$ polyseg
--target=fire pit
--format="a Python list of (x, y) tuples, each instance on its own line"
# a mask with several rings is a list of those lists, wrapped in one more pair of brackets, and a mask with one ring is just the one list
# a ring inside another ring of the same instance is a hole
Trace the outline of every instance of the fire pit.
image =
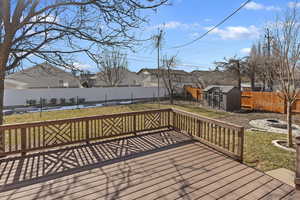
[[(287, 125), (285, 121), (277, 120), (279, 119), (259, 119), (257, 120), (252, 120), (248, 123), (255, 128), (251, 130), (265, 131), (264, 132), (280, 133), (285, 134), (287, 133)], [(300, 127), (294, 124), (292, 126), (293, 135), (298, 136), (300, 136)]]
[(274, 119), (267, 119), (266, 121), (273, 123), (279, 123), (279, 121)]

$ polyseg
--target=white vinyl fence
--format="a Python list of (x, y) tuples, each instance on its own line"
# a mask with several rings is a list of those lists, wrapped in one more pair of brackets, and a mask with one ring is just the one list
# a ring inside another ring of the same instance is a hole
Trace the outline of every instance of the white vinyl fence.
[[(108, 88), (61, 88), (39, 89), (5, 89), (4, 98), (4, 106), (21, 106), (26, 105), (26, 100), (35, 100), (39, 103), (40, 98), (47, 99), (48, 102), (50, 99), (55, 98), (59, 101), (60, 98), (65, 98), (68, 102), (68, 99), (73, 98), (84, 98), (86, 102), (96, 102), (117, 100), (140, 99), (157, 97), (157, 87), (112, 87)], [(160, 97), (164, 97), (167, 93), (166, 88), (160, 88)]]

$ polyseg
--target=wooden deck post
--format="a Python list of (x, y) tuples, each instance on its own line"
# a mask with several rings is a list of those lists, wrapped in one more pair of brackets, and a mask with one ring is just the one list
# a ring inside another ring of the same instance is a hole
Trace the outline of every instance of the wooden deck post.
[(21, 152), (22, 156), (24, 156), (26, 155), (26, 145), (27, 147), (26, 142), (26, 128), (22, 127), (21, 130), (21, 148), (22, 154)]
[(5, 152), (5, 131), (2, 129), (0, 129), (0, 154)]
[(295, 140), (296, 146), (296, 165), (295, 180), (296, 196), (295, 200), (296, 199), (300, 199), (300, 136), (298, 136), (298, 138), (297, 136)]
[(85, 121), (86, 127), (85, 133), (86, 139), (86, 143), (90, 144), (89, 143), (90, 141), (89, 128), (89, 120), (87, 120)]
[(172, 110), (173, 116), (173, 122), (172, 127), (173, 125), (173, 131), (175, 129), (176, 119), (176, 113), (173, 111)]
[(137, 134), (137, 130), (136, 132), (137, 128), (136, 125), (137, 127), (136, 120), (136, 115), (133, 115), (133, 130), (135, 137)]
[(241, 127), (238, 132), (238, 142), (239, 140), (238, 145), (238, 152), (240, 159), (241, 164), (243, 161), (244, 143), (244, 127)]

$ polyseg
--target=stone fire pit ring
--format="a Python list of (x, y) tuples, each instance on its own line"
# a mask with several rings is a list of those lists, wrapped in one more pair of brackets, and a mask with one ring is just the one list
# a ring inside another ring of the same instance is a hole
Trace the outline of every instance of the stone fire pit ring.
[[(281, 120), (275, 119), (259, 119), (255, 120), (252, 120), (248, 123), (255, 128), (250, 130), (255, 130), (269, 132), (276, 133), (287, 134), (287, 126), (286, 122)], [(300, 126), (293, 124), (292, 125), (292, 131), (294, 136), (300, 136)]]

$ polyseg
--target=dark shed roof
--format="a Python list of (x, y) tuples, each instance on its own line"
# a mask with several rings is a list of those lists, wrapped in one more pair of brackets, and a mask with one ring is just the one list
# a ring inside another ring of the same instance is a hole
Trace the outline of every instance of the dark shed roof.
[(227, 93), (231, 91), (231, 90), (235, 88), (235, 86), (231, 86), (219, 85), (211, 85), (207, 87), (202, 91), (206, 92), (210, 90), (215, 88), (219, 88), (223, 93)]

